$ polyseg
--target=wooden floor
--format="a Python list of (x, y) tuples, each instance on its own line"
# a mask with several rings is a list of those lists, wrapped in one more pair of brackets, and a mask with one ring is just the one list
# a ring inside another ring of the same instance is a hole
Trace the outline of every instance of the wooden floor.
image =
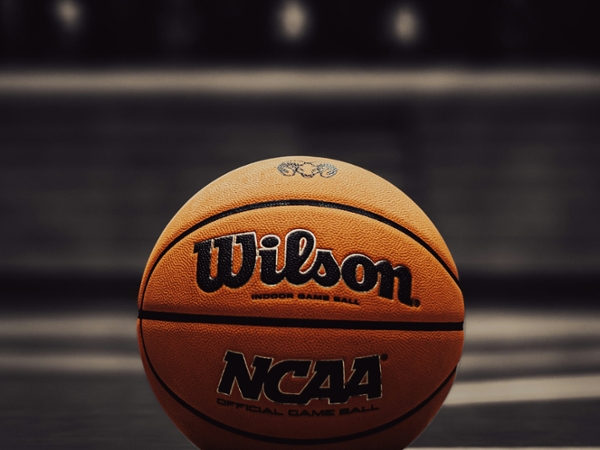
[[(190, 449), (194, 448), (172, 424), (160, 407), (148, 385), (139, 359), (134, 326), (136, 313), (133, 308), (116, 308), (97, 311), (77, 311), (70, 309), (40, 314), (16, 310), (3, 314), (0, 323), (0, 439), (5, 449)], [(469, 311), (467, 323), (467, 340), (457, 379), (449, 397), (434, 421), (414, 443), (413, 447), (600, 447), (600, 326), (600, 310), (535, 310), (480, 308)]]

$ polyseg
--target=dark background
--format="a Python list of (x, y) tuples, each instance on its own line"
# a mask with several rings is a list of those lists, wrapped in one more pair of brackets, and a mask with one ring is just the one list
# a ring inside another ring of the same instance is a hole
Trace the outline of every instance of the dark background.
[[(488, 357), (496, 352), (530, 351), (532, 355), (555, 350), (556, 365), (539, 365), (540, 374), (599, 373), (598, 334), (576, 335), (583, 319), (597, 316), (600, 285), (600, 32), (592, 1), (493, 0), (489, 1), (282, 1), (0, 0), (0, 311), (6, 331), (0, 330), (0, 369), (4, 422), (0, 435), (14, 448), (118, 448), (100, 437), (129, 424), (139, 440), (145, 418), (152, 417), (155, 443), (177, 439), (137, 369), (119, 369), (108, 382), (105, 371), (54, 370), (43, 361), (30, 367), (25, 360), (53, 355), (128, 355), (136, 359), (135, 335), (110, 329), (97, 340), (85, 330), (61, 333), (59, 317), (113, 317), (134, 321), (137, 287), (147, 258), (158, 235), (180, 206), (206, 183), (236, 167), (260, 159), (284, 155), (312, 155), (342, 159), (376, 172), (403, 190), (425, 210), (445, 237), (458, 265), (467, 307), (510, 327), (513, 319), (528, 311), (525, 331), (537, 315), (550, 320), (572, 314), (566, 341), (541, 336), (535, 347), (485, 340), (467, 341), (466, 353)], [(599, 414), (598, 394), (587, 400), (466, 407), (461, 416), (476, 424), (468, 430), (443, 409), (422, 445), (600, 445), (600, 436), (590, 421)], [(583, 347), (591, 351), (580, 366), (566, 356)], [(487, 379), (493, 371), (471, 372), (466, 368), (463, 379)], [(509, 377), (533, 375), (517, 364)], [(23, 320), (23, 333), (8, 326)], [(539, 430), (553, 430), (548, 439), (540, 438)], [(31, 314), (41, 314), (39, 322), (26, 322)], [(38, 425), (29, 433), (26, 424), (32, 418)]]
[[(600, 81), (598, 74), (600, 32), (589, 1), (551, 2), (521, 0), (436, 2), (432, 1), (176, 1), (2, 0), (0, 27), (0, 276), (6, 289), (74, 292), (72, 282), (91, 283), (93, 290), (126, 287), (133, 291), (156, 236), (181, 204), (207, 182), (240, 165), (266, 157), (301, 154), (337, 157), (373, 170), (406, 191), (434, 220), (454, 253), (466, 287), (489, 293), (507, 290), (512, 298), (524, 289), (544, 295), (567, 291), (586, 297), (596, 296), (600, 269), (599, 205)], [(201, 83), (215, 74), (236, 74), (237, 78), (220, 86)], [(336, 91), (335, 78), (354, 77), (353, 84), (342, 92)], [(144, 91), (135, 88), (148, 75), (156, 80)], [(515, 289), (505, 287), (508, 278), (517, 283)], [(268, 90), (283, 82), (283, 91)], [(386, 73), (389, 84), (377, 78)]]

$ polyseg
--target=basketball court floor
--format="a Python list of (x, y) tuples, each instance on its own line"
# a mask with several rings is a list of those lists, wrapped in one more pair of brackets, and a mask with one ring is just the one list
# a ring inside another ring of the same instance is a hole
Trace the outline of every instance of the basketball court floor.
[[(4, 449), (194, 449), (163, 412), (146, 382), (138, 352), (135, 329), (136, 311), (132, 300), (131, 305), (90, 310), (62, 309), (44, 313), (18, 309), (3, 313), (0, 321), (0, 447)], [(472, 308), (467, 312), (465, 348), (454, 387), (438, 415), (411, 447), (452, 447), (493, 448), (548, 447), (557, 448), (600, 447), (600, 309), (521, 309), (489, 307)]]

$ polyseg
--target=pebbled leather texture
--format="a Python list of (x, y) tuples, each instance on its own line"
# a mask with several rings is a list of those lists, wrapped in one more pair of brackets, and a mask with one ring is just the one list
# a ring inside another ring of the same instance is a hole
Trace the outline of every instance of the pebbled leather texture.
[[(372, 449), (401, 448), (409, 444), (431, 421), (449, 391), (463, 347), (464, 305), (453, 258), (435, 226), (412, 200), (391, 184), (368, 171), (340, 161), (298, 155), (261, 161), (232, 171), (203, 188), (181, 208), (162, 233), (149, 258), (140, 289), (138, 331), (142, 358), (151, 386), (169, 416), (191, 441), (203, 449), (238, 448), (317, 448)], [(256, 356), (268, 362), (270, 370), (283, 361), (309, 362), (310, 370), (297, 376), (287, 371), (272, 388), (264, 385), (257, 400), (245, 396), (238, 377), (229, 394), (217, 390), (227, 364), (226, 352), (243, 354), (248, 378), (259, 372), (252, 364)], [(359, 388), (345, 403), (332, 402), (328, 388), (352, 385), (353, 363), (363, 357), (375, 357), (379, 365), (378, 373), (369, 372), (360, 383), (365, 386), (380, 376), (381, 396), (372, 399)], [(283, 404), (272, 401), (266, 393), (271, 388), (287, 394), (299, 394), (316, 374), (318, 364), (341, 360), (342, 372), (331, 372), (318, 397), (311, 397), (306, 404)], [(274, 270), (268, 272), (269, 256)]]

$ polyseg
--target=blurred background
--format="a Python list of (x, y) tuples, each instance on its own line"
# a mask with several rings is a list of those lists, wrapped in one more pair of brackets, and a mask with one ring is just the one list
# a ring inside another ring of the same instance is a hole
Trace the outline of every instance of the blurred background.
[(600, 33), (590, 1), (554, 2), (523, 0), (467, 1), (276, 1), (0, 0), (0, 276), (8, 287), (73, 292), (73, 280), (97, 284), (96, 289), (110, 289), (108, 278), (134, 289), (155, 239), (179, 206), (212, 179), (242, 164), (272, 156), (301, 154), (333, 157), (359, 164), (385, 177), (413, 198), (437, 224), (456, 258), (466, 287), (483, 278), (487, 293), (503, 289), (505, 278), (535, 277), (521, 287), (552, 294), (559, 285), (588, 294), (600, 271), (600, 170), (600, 102)]
[(146, 260), (162, 228), (189, 197), (217, 176), (248, 162), (283, 155), (316, 155), (345, 160), (373, 171), (402, 189), (419, 204), (439, 228), (457, 261), (468, 310), (466, 348), (454, 396), (415, 446), (600, 445), (600, 434), (594, 421), (600, 412), (600, 150), (600, 33), (593, 1), (489, 0), (376, 0), (368, 1), (310, 0), (0, 0), (0, 380), (0, 439), (13, 448), (190, 448), (162, 413), (142, 376), (133, 328), (137, 290)]

